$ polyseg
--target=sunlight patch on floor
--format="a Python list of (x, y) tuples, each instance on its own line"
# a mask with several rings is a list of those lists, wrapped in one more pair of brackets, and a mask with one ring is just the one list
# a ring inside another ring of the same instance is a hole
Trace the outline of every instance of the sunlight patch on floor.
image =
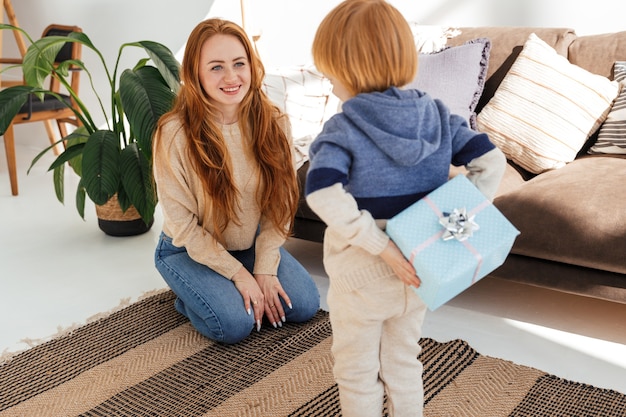
[(508, 319), (503, 319), (507, 324), (511, 326), (565, 347), (606, 362), (622, 368), (626, 371), (626, 345), (620, 344), (562, 331), (534, 324)]

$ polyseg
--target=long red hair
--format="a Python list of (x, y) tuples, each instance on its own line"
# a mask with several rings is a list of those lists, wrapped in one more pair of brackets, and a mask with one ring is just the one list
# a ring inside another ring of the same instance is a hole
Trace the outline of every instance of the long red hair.
[[(238, 123), (242, 134), (249, 144), (258, 164), (260, 175), (260, 186), (255, 195), (262, 214), (270, 220), (276, 228), (287, 237), (297, 208), (299, 192), (292, 156), (291, 142), (280, 124), (289, 122), (280, 119), (286, 117), (269, 99), (262, 89), (265, 70), (244, 30), (233, 22), (212, 18), (199, 23), (190, 34), (186, 47), (181, 68), (182, 85), (172, 110), (159, 120), (159, 127), (174, 116), (180, 119), (188, 141), (189, 159), (202, 183), (207, 202), (211, 202), (213, 233), (218, 241), (222, 241), (221, 236), (230, 222), (238, 223), (237, 213), (239, 192), (236, 188), (227, 148), (218, 123), (218, 112), (201, 86), (199, 76), (201, 48), (208, 39), (217, 34), (235, 36), (245, 49), (251, 69), (251, 87), (239, 106)], [(206, 219), (206, 213), (200, 213), (202, 219)]]

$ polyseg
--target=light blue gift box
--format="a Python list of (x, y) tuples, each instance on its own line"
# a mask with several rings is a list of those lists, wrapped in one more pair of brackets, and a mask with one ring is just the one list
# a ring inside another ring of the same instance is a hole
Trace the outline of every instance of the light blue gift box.
[[(421, 286), (415, 290), (431, 311), (436, 309), (500, 266), (506, 258), (519, 232), (502, 214), (463, 174), (457, 176), (389, 220), (386, 227), (386, 232), (414, 266), (421, 281)], [(461, 241), (453, 237), (443, 240), (446, 229), (439, 220), (456, 210), (466, 209), (468, 217), (474, 216), (473, 220), (478, 226), (465, 241)]]

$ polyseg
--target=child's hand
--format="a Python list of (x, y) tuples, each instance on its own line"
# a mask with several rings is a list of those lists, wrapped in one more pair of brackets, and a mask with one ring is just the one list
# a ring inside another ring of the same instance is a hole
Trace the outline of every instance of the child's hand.
[(384, 262), (390, 266), (398, 277), (407, 285), (417, 288), (420, 286), (421, 282), (417, 275), (414, 267), (404, 256), (394, 242), (390, 239), (387, 246), (380, 255)]

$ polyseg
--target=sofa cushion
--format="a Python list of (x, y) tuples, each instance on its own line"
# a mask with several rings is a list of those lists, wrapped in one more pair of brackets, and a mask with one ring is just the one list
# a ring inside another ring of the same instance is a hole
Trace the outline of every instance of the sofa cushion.
[(447, 45), (460, 45), (472, 39), (484, 37), (490, 39), (491, 45), (489, 64), (487, 71), (487, 79), (483, 93), (476, 109), (478, 113), (493, 96), (499, 85), (521, 51), (530, 34), (534, 33), (556, 50), (559, 55), (567, 56), (569, 46), (576, 38), (574, 30), (569, 28), (546, 28), (524, 27), (463, 27), (459, 28), (460, 34), (449, 39)]
[(570, 62), (596, 74), (604, 76), (611, 79), (614, 61), (626, 60), (626, 30), (619, 32), (581, 36), (574, 39), (569, 46), (567, 55)]
[(576, 160), (561, 169), (541, 174), (510, 192), (496, 197), (494, 203), (521, 233), (514, 243), (512, 253), (532, 257), (620, 273), (626, 273), (626, 264), (624, 256), (626, 252), (626, 219), (623, 208), (626, 197), (626, 189), (623, 185), (626, 174), (626, 159), (612, 156), (586, 156)]
[(511, 192), (516, 189), (524, 185), (526, 182), (523, 171), (521, 170), (513, 164), (509, 162), (506, 166), (505, 171), (503, 175), (495, 195), (495, 197)]
[(589, 149), (589, 153), (594, 154), (626, 154), (626, 61), (616, 61), (614, 68), (614, 79), (620, 83), (621, 88), (621, 92), (614, 102), (610, 112), (600, 129), (597, 140), (593, 146)]
[(475, 129), (475, 109), (482, 94), (486, 78), (491, 42), (485, 38), (481, 38), (468, 41), (462, 45), (454, 47), (448, 47), (433, 53), (420, 53), (418, 71), (416, 77), (407, 87), (417, 89), (426, 92), (431, 96), (442, 101), (449, 108), (451, 112), (462, 116), (467, 120), (471, 127)]
[(531, 34), (518, 57), (493, 97), (477, 117), (477, 124), (480, 131), (487, 133), (492, 141), (513, 161), (532, 173), (539, 173), (561, 167), (574, 159), (586, 141), (605, 119), (619, 90), (618, 83), (587, 71), (570, 63), (536, 35)]

